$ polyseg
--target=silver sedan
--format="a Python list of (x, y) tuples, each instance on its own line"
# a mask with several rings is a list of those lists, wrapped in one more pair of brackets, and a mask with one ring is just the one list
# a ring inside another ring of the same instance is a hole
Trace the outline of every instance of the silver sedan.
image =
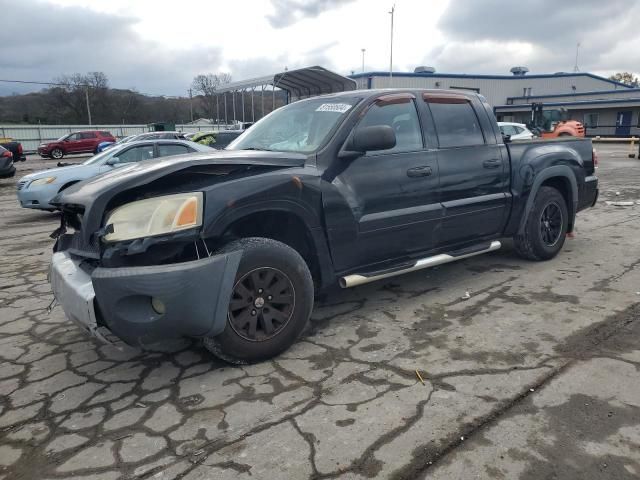
[(24, 176), (19, 181), (17, 185), (17, 193), (20, 204), (23, 208), (40, 209), (52, 211), (56, 208), (48, 202), (58, 193), (73, 184), (96, 176), (122, 166), (135, 162), (174, 155), (210, 151), (214, 149), (189, 141), (177, 140), (152, 140), (131, 142), (115, 146), (90, 158), (83, 163), (45, 170)]

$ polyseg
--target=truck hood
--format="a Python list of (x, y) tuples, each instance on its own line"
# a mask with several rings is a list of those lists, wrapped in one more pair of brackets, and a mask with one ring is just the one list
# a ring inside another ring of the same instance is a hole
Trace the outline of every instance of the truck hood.
[(303, 166), (308, 157), (303, 154), (279, 152), (232, 150), (217, 151), (207, 152), (168, 157), (164, 159), (152, 159), (116, 169), (72, 186), (57, 195), (50, 203), (66, 207), (80, 207), (84, 210), (82, 230), (83, 239), (88, 242), (91, 235), (101, 227), (102, 216), (110, 200), (119, 193), (154, 181), (165, 176), (191, 167), (214, 166), (266, 166), (286, 168)]

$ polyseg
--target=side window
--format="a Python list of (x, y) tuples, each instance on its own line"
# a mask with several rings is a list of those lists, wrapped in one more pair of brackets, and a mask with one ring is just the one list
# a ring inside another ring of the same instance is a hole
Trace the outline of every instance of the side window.
[(516, 127), (509, 125), (503, 125), (499, 127), (501, 131), (504, 135), (514, 135), (518, 133)]
[(394, 153), (414, 151), (419, 150), (423, 148), (423, 143), (420, 124), (418, 118), (417, 111), (413, 100), (409, 100), (401, 103), (374, 103), (368, 110), (358, 125), (358, 127), (363, 127), (385, 125), (392, 127), (395, 132), (396, 138), (396, 146), (392, 149), (381, 151), (375, 153)]
[(96, 138), (96, 134), (93, 132), (84, 132), (80, 134), (80, 135), (82, 139), (91, 139)]
[(146, 145), (134, 147), (127, 150), (123, 152), (118, 155), (119, 163), (123, 163), (136, 162), (148, 159), (153, 158), (153, 151), (154, 147), (151, 143), (151, 145)]
[[(589, 127), (594, 128), (598, 127), (599, 115), (598, 113), (589, 113), (584, 115), (584, 122), (585, 126)], [(639, 119), (639, 123), (640, 125), (640, 121)]]
[(217, 148), (221, 148), (225, 147), (231, 143), (237, 136), (233, 134), (219, 133), (215, 138), (215, 145)]
[(158, 150), (160, 158), (161, 157), (176, 155), (185, 154), (193, 151), (187, 147), (183, 145), (171, 144), (166, 144), (164, 145), (158, 145)]
[(476, 114), (471, 104), (467, 101), (460, 101), (457, 99), (454, 101), (429, 101), (429, 106), (433, 116), (437, 133), (440, 148), (459, 147), (481, 145), (485, 143), (483, 134)]
[(515, 134), (519, 134), (523, 132), (525, 130), (522, 127), (514, 126)]
[(68, 138), (69, 141), (76, 141), (81, 139), (81, 135), (80, 133), (77, 133), (70, 135)]

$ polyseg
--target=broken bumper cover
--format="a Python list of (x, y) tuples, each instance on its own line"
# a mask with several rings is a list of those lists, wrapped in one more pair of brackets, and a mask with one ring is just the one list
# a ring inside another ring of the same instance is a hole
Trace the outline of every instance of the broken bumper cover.
[(112, 268), (89, 268), (83, 265), (81, 260), (64, 251), (54, 253), (51, 265), (51, 284), (55, 297), (69, 318), (103, 341), (109, 332), (131, 345), (144, 345), (167, 339), (186, 337), (214, 336), (222, 332), (226, 325), (228, 304), (241, 255), (240, 251), (184, 263), (155, 266)]

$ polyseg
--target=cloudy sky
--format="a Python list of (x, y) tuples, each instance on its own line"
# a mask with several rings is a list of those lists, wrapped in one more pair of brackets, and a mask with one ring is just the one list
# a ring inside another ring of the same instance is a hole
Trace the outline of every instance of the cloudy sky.
[[(105, 71), (112, 87), (133, 88), (148, 94), (185, 95), (194, 74), (225, 71), (239, 80), (303, 66), (320, 65), (344, 74), (361, 71), (361, 48), (365, 48), (365, 70), (389, 70), (389, 12), (394, 0), (189, 0), (164, 2), (157, 0), (0, 0), (2, 27), (0, 31), (0, 78), (49, 81), (64, 73)], [(434, 66), (441, 73), (506, 73), (514, 65), (526, 65), (533, 74), (574, 70), (576, 43), (580, 43), (579, 70), (608, 75), (616, 71), (640, 72), (640, 30), (636, 24), (640, 14), (640, 0), (581, 0), (577, 3), (546, 0), (527, 2), (492, 0), (395, 0), (394, 71), (411, 71), (418, 65)], [(40, 88), (12, 85), (0, 82), (0, 96)]]

